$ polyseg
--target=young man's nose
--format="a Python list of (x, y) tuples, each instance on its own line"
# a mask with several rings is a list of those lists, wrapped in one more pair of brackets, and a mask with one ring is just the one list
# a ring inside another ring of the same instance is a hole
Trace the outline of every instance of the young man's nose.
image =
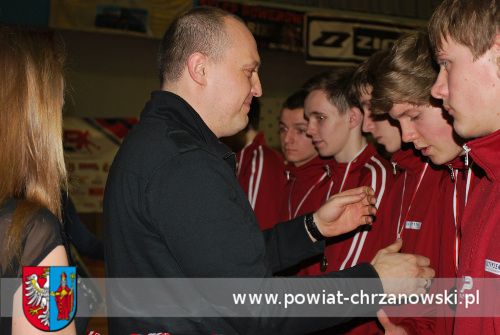
[(374, 123), (369, 116), (365, 116), (363, 120), (362, 131), (366, 133), (370, 133), (372, 132), (374, 127)]
[(407, 124), (403, 123), (401, 123), (401, 127), (402, 137), (403, 142), (407, 143), (411, 143), (415, 140), (416, 136), (416, 132), (415, 131), (412, 127)]
[(431, 94), (434, 98), (443, 100), (448, 97), (447, 75), (444, 70), (440, 70), (440, 71), (436, 80), (431, 89)]

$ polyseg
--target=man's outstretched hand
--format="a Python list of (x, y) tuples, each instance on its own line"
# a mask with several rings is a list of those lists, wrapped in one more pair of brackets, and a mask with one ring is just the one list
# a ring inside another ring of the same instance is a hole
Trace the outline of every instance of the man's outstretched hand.
[(326, 237), (337, 236), (351, 231), (362, 225), (371, 224), (376, 213), (374, 191), (369, 187), (363, 186), (336, 194), (329, 198), (326, 203), (322, 206), (313, 214), (314, 220), (321, 234)]

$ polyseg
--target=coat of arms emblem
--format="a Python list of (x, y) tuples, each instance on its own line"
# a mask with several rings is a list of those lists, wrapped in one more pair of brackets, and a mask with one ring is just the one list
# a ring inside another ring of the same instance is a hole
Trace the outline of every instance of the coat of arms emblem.
[(22, 288), (23, 310), (26, 317), (33, 326), (41, 330), (50, 331), (57, 331), (67, 326), (75, 316), (77, 292), (76, 267), (48, 266), (50, 267), (23, 267)]

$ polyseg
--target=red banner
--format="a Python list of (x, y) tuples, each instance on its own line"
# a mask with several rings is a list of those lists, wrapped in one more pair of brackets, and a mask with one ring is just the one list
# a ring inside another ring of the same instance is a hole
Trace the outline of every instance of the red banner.
[(304, 12), (280, 8), (263, 6), (258, 6), (236, 3), (228, 1), (210, 0), (199, 0), (200, 5), (206, 5), (220, 8), (232, 13), (242, 18), (246, 23), (248, 27), (255, 37), (259, 47), (270, 49), (298, 52), (304, 52), (303, 39), (303, 28)]

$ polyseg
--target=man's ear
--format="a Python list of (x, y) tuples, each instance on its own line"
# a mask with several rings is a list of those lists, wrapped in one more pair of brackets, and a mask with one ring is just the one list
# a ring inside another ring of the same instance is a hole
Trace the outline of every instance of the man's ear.
[(348, 114), (349, 121), (349, 125), (351, 129), (356, 127), (362, 124), (363, 118), (363, 114), (359, 108), (355, 107), (350, 107), (347, 112)]
[(193, 81), (197, 83), (202, 86), (206, 85), (207, 80), (206, 77), (206, 72), (208, 60), (207, 56), (201, 53), (197, 52), (190, 55), (187, 62), (187, 68), (189, 75)]

